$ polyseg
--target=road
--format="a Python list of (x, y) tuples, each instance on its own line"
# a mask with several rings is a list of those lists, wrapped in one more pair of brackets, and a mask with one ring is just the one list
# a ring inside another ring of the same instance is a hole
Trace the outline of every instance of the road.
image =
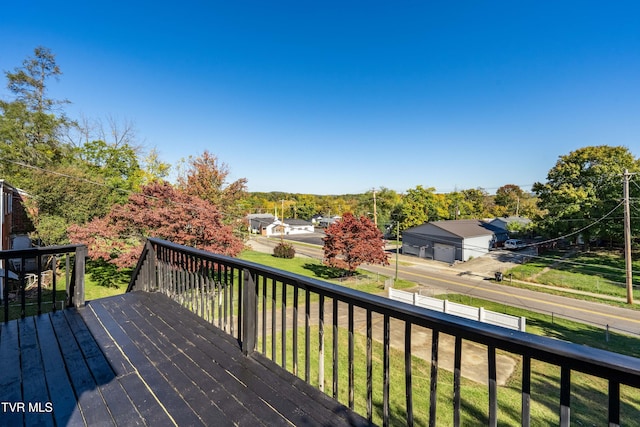
[[(507, 282), (501, 285), (487, 279), (486, 274), (463, 270), (429, 260), (422, 260), (416, 257), (399, 255), (398, 277), (418, 284), (417, 292), (428, 294), (453, 293), (467, 295), (525, 309), (594, 325), (601, 328), (630, 335), (640, 336), (640, 311), (616, 307), (609, 305), (565, 297), (508, 286)], [(389, 257), (390, 266), (370, 265), (360, 267), (364, 269), (392, 277), (396, 276), (395, 255)], [(322, 259), (322, 249), (317, 246), (296, 244), (296, 254)], [(277, 242), (269, 239), (252, 237), (255, 246), (263, 245), (263, 248), (273, 247)]]

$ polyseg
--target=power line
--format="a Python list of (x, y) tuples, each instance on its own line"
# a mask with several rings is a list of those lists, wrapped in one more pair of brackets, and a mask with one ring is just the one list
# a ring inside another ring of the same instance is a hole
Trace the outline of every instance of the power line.
[[(83, 182), (116, 191), (129, 195), (137, 195), (149, 200), (160, 201), (165, 200), (158, 197), (131, 190), (124, 189), (112, 186), (85, 178), (54, 171), (8, 159), (0, 159), (0, 161), (8, 162), (24, 167), (36, 170), (58, 176)], [(185, 203), (181, 203), (171, 200), (176, 206), (191, 209), (200, 209), (206, 211), (210, 210), (207, 208), (201, 207)], [(228, 216), (228, 214), (218, 209), (218, 213), (222, 216)]]

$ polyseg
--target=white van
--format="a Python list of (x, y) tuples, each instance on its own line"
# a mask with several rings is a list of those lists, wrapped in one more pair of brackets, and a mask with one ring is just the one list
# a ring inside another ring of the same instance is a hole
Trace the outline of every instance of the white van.
[(523, 241), (518, 239), (509, 239), (505, 241), (504, 246), (505, 249), (516, 250), (524, 248), (527, 244)]

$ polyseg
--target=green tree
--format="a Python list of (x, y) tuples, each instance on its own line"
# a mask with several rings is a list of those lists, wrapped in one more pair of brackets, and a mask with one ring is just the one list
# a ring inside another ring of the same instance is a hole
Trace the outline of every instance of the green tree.
[(361, 215), (366, 215), (372, 218), (375, 212), (377, 224), (379, 229), (384, 230), (392, 226), (392, 214), (401, 201), (401, 197), (396, 191), (383, 187), (379, 189), (374, 189), (363, 194), (358, 197), (357, 213)]
[(171, 167), (170, 164), (161, 161), (157, 150), (153, 148), (144, 156), (142, 163), (143, 168), (142, 171), (142, 184), (144, 185), (164, 179), (169, 175)]
[(395, 213), (400, 222), (400, 230), (404, 230), (412, 227), (417, 226), (429, 221), (444, 219), (448, 218), (448, 205), (445, 197), (435, 194), (435, 187), (426, 188), (419, 184), (416, 188), (408, 190), (406, 194), (402, 197), (402, 201), (397, 208)]
[(502, 186), (496, 191), (495, 202), (497, 206), (503, 207), (506, 215), (520, 215), (520, 206), (523, 202), (525, 198), (525, 193), (519, 186), (512, 184), (507, 184)]
[(118, 145), (108, 144), (101, 140), (86, 142), (79, 151), (79, 156), (83, 161), (83, 165), (91, 175), (96, 177), (103, 181), (106, 186), (125, 192), (138, 191), (142, 181), (142, 172), (135, 149), (127, 144)]
[(633, 172), (639, 170), (640, 163), (626, 147), (601, 145), (581, 148), (559, 158), (556, 164), (548, 173), (546, 183), (534, 183), (533, 190), (538, 196), (539, 207), (548, 213), (538, 225), (550, 235), (558, 236), (580, 232), (587, 246), (593, 237), (614, 241), (621, 241), (623, 227), (620, 219), (621, 209), (619, 214), (607, 217), (620, 203), (622, 195), (622, 174), (626, 168)]
[(302, 219), (309, 220), (318, 213), (318, 209), (316, 203), (316, 199), (314, 196), (306, 194), (302, 194), (295, 197), (296, 201), (295, 207), (295, 217)]
[[(3, 159), (35, 166), (47, 166), (64, 156), (66, 145), (61, 143), (61, 137), (72, 124), (63, 113), (59, 113), (59, 107), (69, 101), (58, 101), (47, 97), (47, 85), (50, 79), (57, 79), (62, 74), (53, 54), (48, 48), (38, 47), (34, 51), (34, 56), (25, 60), (21, 68), (17, 68), (12, 72), (6, 72), (7, 86), (14, 97), (13, 101), (4, 100), (0, 101), (0, 153)], [(16, 185), (22, 185), (23, 175), (19, 164), (5, 162), (2, 171), (5, 177), (9, 174)]]
[[(62, 233), (70, 224), (77, 223), (81, 224), (97, 216), (104, 216), (109, 210), (113, 202), (113, 194), (114, 190), (95, 181), (96, 177), (88, 174), (76, 165), (62, 165), (58, 166), (51, 166), (46, 170), (41, 170), (34, 174), (24, 188), (32, 197), (25, 199), (29, 206), (29, 211), (35, 213), (32, 219), (36, 228), (37, 236), (47, 244), (61, 244), (68, 243), (66, 233)], [(61, 226), (61, 230), (55, 230), (51, 225)]]

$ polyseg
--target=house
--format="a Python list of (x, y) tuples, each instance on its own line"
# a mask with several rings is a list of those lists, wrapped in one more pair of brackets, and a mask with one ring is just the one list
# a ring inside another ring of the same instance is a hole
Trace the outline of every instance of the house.
[(312, 224), (316, 225), (319, 224), (320, 220), (323, 218), (322, 215), (318, 214), (316, 214), (312, 216), (311, 220)]
[(507, 217), (500, 217), (496, 218), (489, 222), (489, 224), (493, 225), (505, 231), (498, 236), (498, 243), (502, 243), (509, 238), (509, 231), (513, 232), (519, 230), (525, 230), (531, 222), (531, 220), (527, 218), (516, 216), (509, 216)]
[(402, 231), (402, 253), (449, 263), (457, 261), (465, 261), (488, 253), (504, 230), (482, 220), (474, 219), (470, 220), (458, 220), (430, 222)]
[(315, 229), (313, 224), (311, 222), (299, 219), (290, 219), (284, 219), (285, 227), (285, 234), (296, 234), (313, 233)]
[(266, 214), (252, 214), (247, 217), (250, 233), (255, 234), (259, 234), (265, 236), (273, 236), (312, 233), (314, 232), (314, 225), (308, 221), (297, 219), (286, 219), (282, 221), (272, 215)]
[[(33, 225), (27, 216), (22, 197), (26, 197), (26, 193), (10, 185), (4, 180), (0, 180), (0, 250), (5, 250), (12, 249), (12, 239), (16, 236), (25, 238), (30, 241), (26, 233), (33, 231)], [(0, 300), (3, 300), (4, 290), (4, 286), (5, 268), (10, 269), (11, 265), (6, 265), (4, 260), (0, 262)], [(17, 280), (18, 276), (13, 272), (9, 270), (8, 275), (10, 279)]]
[(267, 235), (267, 227), (273, 224), (276, 219), (273, 215), (269, 214), (251, 214), (247, 215), (247, 219), (249, 227), (249, 233), (254, 234)]
[(6, 250), (10, 249), (10, 237), (12, 229), (13, 217), (13, 195), (17, 190), (3, 180), (0, 180), (0, 192), (2, 196), (0, 199), (0, 228), (1, 232), (0, 243), (0, 250)]
[(13, 237), (21, 235), (26, 235), (30, 232), (34, 231), (34, 226), (27, 214), (24, 204), (24, 199), (28, 196), (26, 192), (12, 186), (4, 180), (0, 180), (0, 193), (2, 196), (0, 199), (0, 250), (7, 250), (12, 248), (11, 243)]
[(323, 218), (321, 217), (318, 221), (318, 226), (324, 228), (325, 228), (340, 220), (342, 218), (339, 216), (331, 216), (333, 217)]

